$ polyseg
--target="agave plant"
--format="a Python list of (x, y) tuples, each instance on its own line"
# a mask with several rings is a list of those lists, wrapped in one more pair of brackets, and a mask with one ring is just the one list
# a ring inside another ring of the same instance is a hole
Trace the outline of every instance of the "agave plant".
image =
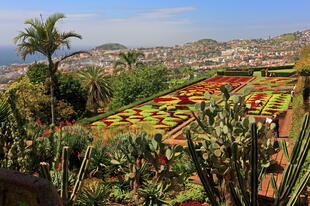
[(84, 187), (77, 196), (77, 198), (74, 204), (74, 205), (83, 206), (102, 206), (107, 205), (108, 201), (109, 193), (109, 189), (103, 183), (99, 182), (94, 182), (96, 183), (92, 183), (89, 185)]
[(156, 183), (148, 182), (148, 184), (144, 185), (145, 186), (139, 189), (139, 190), (143, 199), (141, 203), (140, 204), (144, 206), (154, 206), (169, 205), (165, 200), (164, 202), (165, 187), (164, 189), (163, 184), (155, 182)]

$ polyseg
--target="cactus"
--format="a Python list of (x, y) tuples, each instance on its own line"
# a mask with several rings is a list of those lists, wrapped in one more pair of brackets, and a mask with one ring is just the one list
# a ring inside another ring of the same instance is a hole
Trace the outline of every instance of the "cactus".
[[(310, 168), (307, 168), (306, 173), (302, 176), (297, 185), (296, 184), (300, 176), (301, 170), (307, 156), (310, 146), (310, 134), (308, 130), (309, 120), (309, 114), (307, 113), (304, 117), (303, 123), (300, 130), (299, 137), (296, 142), (290, 157), (288, 165), (286, 166), (278, 189), (275, 179), (273, 175), (271, 175), (270, 182), (276, 196), (273, 206), (294, 206), (296, 203), (300, 194), (306, 186), (310, 179)], [(257, 197), (257, 184), (256, 180), (251, 178), (251, 179), (251, 188), (252, 198), (250, 199), (246, 192), (241, 190), (241, 193), (237, 193), (233, 185), (230, 183), (231, 192), (234, 198), (235, 205), (247, 205), (245, 206), (255, 205), (256, 203), (252, 201), (255, 194)], [(252, 157), (252, 169), (257, 169), (257, 165), (253, 164), (259, 162)], [(285, 156), (288, 156), (286, 145), (286, 143), (282, 143), (282, 148), (286, 154)], [(236, 171), (240, 170), (239, 164), (236, 164)], [(251, 147), (255, 148), (254, 147), (253, 142)], [(238, 174), (238, 180), (241, 179)], [(239, 187), (241, 188), (240, 182), (239, 180)], [(255, 172), (252, 173), (254, 176)]]
[[(69, 180), (68, 176), (69, 168), (68, 169), (69, 162), (68, 158), (69, 154), (69, 147), (65, 146), (64, 148), (63, 146), (62, 159), (62, 173), (61, 192), (61, 196), (65, 205), (69, 205), (73, 202), (75, 201), (77, 195), (81, 188), (82, 182), (86, 173), (91, 157), (92, 150), (93, 148), (92, 146), (88, 146), (78, 174), (76, 178), (73, 190), (69, 198), (68, 193), (68, 184)], [(41, 173), (42, 177), (51, 180), (51, 177), (49, 171), (49, 167), (48, 163), (42, 162), (40, 163)]]
[(44, 178), (50, 181), (52, 180), (49, 170), (49, 164), (45, 162), (40, 162), (40, 173), (42, 176)]
[(62, 157), (62, 176), (61, 193), (61, 197), (63, 200), (65, 206), (68, 204), (68, 173), (69, 169), (68, 166), (69, 160), (68, 162), (69, 151), (69, 147), (65, 146), (64, 148), (63, 146)]
[[(205, 98), (211, 98), (212, 107), (206, 107), (205, 103), (197, 104), (198, 114), (192, 113), (196, 121), (190, 125), (188, 129), (183, 129), (187, 138), (189, 151), (195, 164), (197, 172), (207, 193), (212, 205), (216, 204), (218, 205), (223, 204), (232, 205), (237, 200), (247, 205), (257, 205), (257, 192), (259, 184), (258, 173), (260, 179), (263, 175), (266, 167), (270, 165), (270, 158), (277, 150), (275, 144), (271, 143), (267, 134), (267, 128), (261, 123), (256, 123), (254, 117), (246, 117), (247, 110), (245, 100), (245, 96), (235, 96), (231, 97), (229, 93), (233, 88), (230, 86), (223, 86), (220, 88), (223, 93), (223, 106), (216, 104), (209, 94), (205, 94)], [(191, 133), (204, 133), (204, 139), (195, 146), (192, 140)], [(260, 144), (256, 143), (258, 138), (260, 138)], [(238, 197), (241, 192), (242, 196)], [(246, 200), (243, 196), (247, 196)], [(247, 193), (252, 190), (253, 192)]]
[(91, 155), (93, 148), (92, 146), (88, 146), (83, 160), (77, 177), (73, 190), (70, 197), (70, 201), (74, 201), (76, 197), (76, 196), (80, 189), (82, 184), (82, 182), (86, 173), (91, 157)]
[(214, 189), (209, 181), (209, 180), (205, 175), (199, 162), (198, 159), (194, 144), (192, 140), (191, 135), (189, 131), (185, 131), (186, 136), (188, 145), (188, 149), (193, 161), (195, 165), (196, 170), (199, 177), (207, 195), (209, 199), (212, 206), (218, 206), (220, 205), (217, 200), (216, 196), (214, 194)]
[[(135, 195), (135, 200), (136, 204), (139, 204), (140, 195), (139, 193), (139, 189), (142, 185), (144, 180), (142, 177), (144, 170), (150, 168), (155, 174), (152, 181), (162, 183), (165, 188), (168, 182), (172, 182), (171, 178), (177, 175), (170, 170), (171, 165), (175, 162), (176, 158), (181, 154), (183, 148), (181, 146), (173, 145), (173, 146), (164, 144), (162, 141), (162, 134), (157, 134), (152, 138), (147, 136), (146, 132), (139, 132), (137, 133), (130, 133), (119, 136), (120, 140), (117, 150), (117, 156), (115, 154), (111, 162), (111, 163), (119, 166), (119, 168), (128, 168), (129, 172), (125, 175), (125, 179), (129, 180), (132, 188)], [(124, 155), (125, 160), (119, 161), (116, 157), (120, 154)], [(146, 162), (150, 164), (145, 165)], [(170, 181), (164, 181), (168, 179)], [(149, 168), (144, 168), (147, 166)]]
[[(296, 141), (291, 154), (288, 165), (285, 167), (279, 188), (276, 188), (276, 197), (274, 205), (276, 206), (291, 205), (295, 205), (292, 203), (295, 203), (302, 190), (305, 186), (304, 182), (299, 183), (295, 189), (294, 187), (295, 185), (301, 173), (302, 167), (306, 159), (308, 152), (310, 148), (310, 133), (308, 129), (309, 125), (309, 113), (306, 113), (304, 117), (297, 141)], [(309, 181), (310, 175), (308, 167), (308, 171), (303, 175), (301, 179), (306, 182)], [(293, 192), (293, 187), (295, 190)]]
[[(234, 166), (235, 169), (237, 174), (238, 185), (240, 192), (240, 196), (237, 192), (234, 186), (230, 183), (230, 189), (234, 199), (234, 201), (236, 205), (257, 206), (258, 204), (258, 191), (259, 183), (262, 179), (262, 175), (260, 174), (258, 177), (258, 152), (257, 154), (258, 148), (257, 126), (254, 122), (251, 125), (251, 134), (252, 138), (251, 145), (251, 155), (250, 160), (251, 176), (249, 182), (250, 180), (250, 194), (244, 189), (243, 182), (244, 182), (242, 176), (240, 172), (241, 168), (237, 160), (238, 160), (237, 155), (238, 146), (235, 143), (233, 146), (233, 160), (235, 161)], [(262, 169), (260, 173), (264, 172), (266, 170)]]

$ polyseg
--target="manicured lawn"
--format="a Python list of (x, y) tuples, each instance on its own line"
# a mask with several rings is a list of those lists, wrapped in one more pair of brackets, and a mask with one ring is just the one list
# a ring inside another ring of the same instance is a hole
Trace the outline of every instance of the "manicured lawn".
[(297, 70), (293, 69), (283, 69), (279, 70), (270, 70), (270, 72), (283, 73), (287, 73), (294, 72)]
[(254, 71), (253, 74), (253, 76), (257, 77), (261, 77), (261, 71)]

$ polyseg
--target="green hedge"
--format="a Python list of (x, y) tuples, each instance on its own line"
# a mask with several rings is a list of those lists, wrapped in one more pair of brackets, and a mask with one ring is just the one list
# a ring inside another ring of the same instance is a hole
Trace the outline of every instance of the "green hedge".
[(289, 65), (275, 66), (264, 66), (256, 67), (248, 68), (246, 69), (250, 69), (254, 71), (259, 71), (263, 70), (265, 71), (267, 67), (269, 72), (269, 70), (277, 70), (286, 69), (290, 69), (294, 68), (294, 63), (293, 65)]
[(264, 70), (264, 72), (267, 67), (268, 69), (269, 70), (276, 70), (289, 69), (293, 69), (294, 67), (294, 65), (284, 65), (280, 66), (263, 66), (255, 67), (239, 68), (233, 69), (229, 68), (224, 71), (259, 71)]
[(253, 71), (219, 71), (218, 70), (217, 75), (221, 76), (225, 75), (223, 76), (251, 76), (253, 75)]
[(91, 123), (107, 117), (113, 115), (117, 113), (133, 107), (147, 102), (157, 97), (159, 97), (170, 93), (183, 88), (191, 85), (201, 81), (208, 78), (212, 77), (207, 74), (197, 79), (196, 79), (186, 82), (185, 83), (174, 88), (169, 89), (165, 90), (147, 98), (142, 99), (133, 103), (120, 108), (116, 110), (112, 110), (108, 112), (91, 117), (82, 119), (77, 121), (79, 123), (85, 124), (89, 124)]
[[(268, 75), (270, 75), (270, 73), (272, 73), (275, 75), (272, 77), (289, 77), (294, 75), (295, 73), (296, 75), (296, 72), (268, 72)], [(265, 71), (263, 68), (261, 71), (261, 76), (265, 77), (263, 76), (265, 76)]]

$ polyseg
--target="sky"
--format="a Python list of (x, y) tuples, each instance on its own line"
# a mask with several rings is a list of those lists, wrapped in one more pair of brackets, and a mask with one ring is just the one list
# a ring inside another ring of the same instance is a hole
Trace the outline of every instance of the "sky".
[(13, 45), (12, 39), (21, 31), (28, 26), (23, 24), (26, 19), (40, 17), (45, 18), (56, 12), (64, 13), (67, 18), (61, 21), (56, 25), (60, 31), (75, 31), (83, 36), (83, 40), (73, 40), (72, 44), (76, 46), (92, 47), (111, 42), (121, 43), (129, 47), (141, 47), (168, 46), (192, 42), (204, 38), (210, 38), (219, 41), (225, 41), (237, 39), (266, 38), (280, 34), (310, 29), (310, 0), (51, 0), (0, 0), (0, 45), (8, 46)]

